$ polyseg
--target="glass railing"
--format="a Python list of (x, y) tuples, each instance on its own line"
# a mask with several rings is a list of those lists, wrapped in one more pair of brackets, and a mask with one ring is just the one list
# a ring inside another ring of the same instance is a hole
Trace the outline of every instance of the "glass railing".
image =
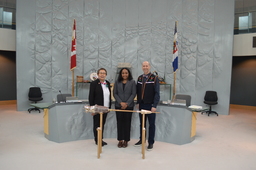
[(4, 7), (0, 7), (0, 28), (15, 29), (16, 29), (16, 9), (12, 8)]
[(256, 11), (252, 11), (254, 12), (249, 12), (237, 13), (235, 14), (234, 29), (234, 34), (238, 34), (251, 33), (255, 33), (256, 31)]
[[(256, 32), (256, 11), (252, 11), (248, 12), (245, 12), (235, 13), (234, 30), (234, 34), (254, 33)], [(16, 10), (15, 8), (7, 7), (0, 7), (0, 28), (16, 29)]]

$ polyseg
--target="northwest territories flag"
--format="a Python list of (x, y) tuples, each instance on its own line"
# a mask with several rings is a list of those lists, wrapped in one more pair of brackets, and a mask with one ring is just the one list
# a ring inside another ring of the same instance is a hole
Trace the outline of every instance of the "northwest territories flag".
[(173, 62), (172, 60), (173, 69), (174, 73), (178, 68), (178, 51), (177, 44), (178, 46), (177, 35), (177, 20), (175, 23), (174, 35), (173, 50)]
[(71, 51), (70, 66), (70, 70), (74, 70), (72, 69), (76, 68), (76, 21), (74, 20), (72, 35)]

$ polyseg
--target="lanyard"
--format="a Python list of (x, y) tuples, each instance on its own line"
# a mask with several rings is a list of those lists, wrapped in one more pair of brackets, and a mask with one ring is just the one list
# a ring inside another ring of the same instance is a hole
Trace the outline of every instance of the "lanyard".
[(150, 74), (144, 83), (144, 76), (143, 79), (142, 83), (143, 81), (142, 90), (142, 94), (141, 99), (145, 98), (144, 97), (144, 93), (147, 80), (148, 81), (152, 74)]

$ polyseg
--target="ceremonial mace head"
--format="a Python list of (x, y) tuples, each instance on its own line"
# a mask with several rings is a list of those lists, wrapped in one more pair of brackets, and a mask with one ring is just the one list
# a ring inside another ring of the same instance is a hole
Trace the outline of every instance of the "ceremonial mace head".
[(84, 105), (85, 111), (85, 112), (94, 113), (102, 113), (100, 112), (105, 113), (109, 112), (109, 108), (104, 106), (94, 105), (95, 106), (90, 106), (86, 105), (85, 107)]

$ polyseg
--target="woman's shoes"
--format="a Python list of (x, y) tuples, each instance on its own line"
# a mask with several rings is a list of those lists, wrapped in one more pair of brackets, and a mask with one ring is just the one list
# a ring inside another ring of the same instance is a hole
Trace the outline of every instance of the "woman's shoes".
[(128, 145), (128, 141), (124, 141), (123, 144), (123, 148), (126, 148)]
[(117, 144), (118, 148), (123, 148), (121, 147), (126, 148), (128, 145), (128, 141), (119, 141), (118, 146)]
[(117, 144), (118, 148), (122, 148), (123, 146), (123, 141), (119, 141), (118, 146)]

